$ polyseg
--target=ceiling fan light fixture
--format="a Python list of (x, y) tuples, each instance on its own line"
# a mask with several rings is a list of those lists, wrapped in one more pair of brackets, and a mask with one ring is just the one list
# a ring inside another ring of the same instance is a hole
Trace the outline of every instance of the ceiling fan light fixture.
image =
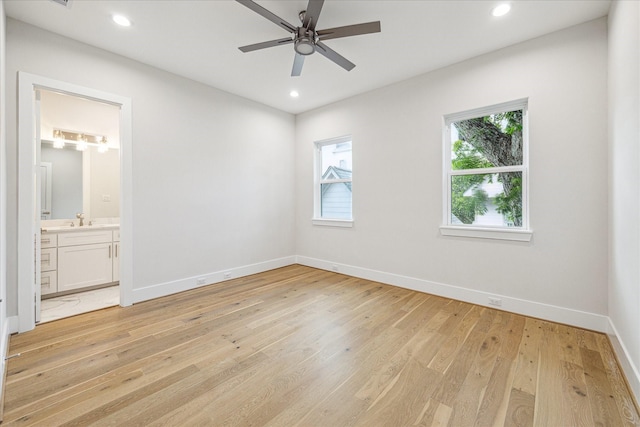
[(315, 52), (315, 46), (313, 42), (310, 38), (306, 37), (301, 37), (296, 40), (294, 44), (294, 48), (297, 53), (301, 55), (309, 55)]

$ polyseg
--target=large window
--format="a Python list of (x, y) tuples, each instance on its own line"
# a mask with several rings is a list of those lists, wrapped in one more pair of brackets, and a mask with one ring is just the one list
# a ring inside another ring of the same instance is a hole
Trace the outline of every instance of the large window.
[(528, 124), (526, 99), (446, 116), (444, 137), (445, 203), (443, 234), (522, 240), (530, 240), (528, 217)]
[(329, 225), (350, 226), (352, 219), (352, 142), (350, 137), (343, 137), (334, 139), (315, 142), (315, 192), (314, 223), (321, 225)]

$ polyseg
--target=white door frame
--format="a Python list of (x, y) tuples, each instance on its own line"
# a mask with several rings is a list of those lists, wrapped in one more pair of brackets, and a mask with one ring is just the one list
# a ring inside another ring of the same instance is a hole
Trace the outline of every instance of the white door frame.
[(18, 301), (18, 332), (24, 332), (35, 328), (35, 286), (36, 280), (34, 271), (36, 240), (39, 233), (39, 211), (36, 216), (37, 195), (35, 178), (40, 167), (36, 164), (36, 142), (35, 116), (36, 112), (35, 91), (41, 89), (67, 94), (117, 106), (120, 108), (120, 219), (120, 233), (122, 245), (125, 249), (120, 261), (120, 306), (128, 306), (133, 304), (132, 215), (132, 138), (131, 99), (129, 98), (44, 77), (19, 71), (18, 128), (18, 201), (17, 236), (18, 250), (17, 269)]

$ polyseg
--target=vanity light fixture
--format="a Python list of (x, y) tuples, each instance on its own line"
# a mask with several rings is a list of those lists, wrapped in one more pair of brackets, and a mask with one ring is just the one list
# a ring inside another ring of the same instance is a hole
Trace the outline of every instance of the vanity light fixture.
[(43, 139), (43, 141), (53, 145), (56, 148), (64, 148), (66, 144), (74, 146), (77, 151), (83, 151), (91, 146), (97, 148), (98, 153), (106, 153), (109, 149), (107, 136), (81, 132), (57, 129), (53, 129), (53, 141)]
[(492, 11), (492, 15), (496, 17), (504, 16), (505, 15), (509, 12), (511, 8), (510, 4), (506, 3), (496, 6)]
[(65, 144), (64, 140), (64, 136), (61, 131), (56, 129), (53, 133), (53, 147), (59, 149), (60, 149), (64, 148)]

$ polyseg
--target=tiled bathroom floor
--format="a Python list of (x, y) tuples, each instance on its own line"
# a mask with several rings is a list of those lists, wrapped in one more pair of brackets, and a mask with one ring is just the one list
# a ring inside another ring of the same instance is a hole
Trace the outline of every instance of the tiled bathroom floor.
[(119, 290), (119, 286), (114, 286), (110, 287), (94, 290), (47, 299), (41, 301), (41, 318), (40, 323), (43, 323), (87, 312), (118, 305), (120, 299)]

